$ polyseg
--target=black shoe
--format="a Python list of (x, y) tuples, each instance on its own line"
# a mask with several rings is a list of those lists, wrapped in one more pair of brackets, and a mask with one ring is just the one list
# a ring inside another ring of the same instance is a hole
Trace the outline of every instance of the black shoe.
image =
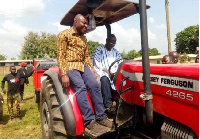
[(110, 129), (111, 130), (115, 129), (114, 128), (114, 123), (111, 121), (106, 117), (102, 120), (101, 121), (97, 121), (97, 123)]
[(101, 135), (110, 131), (110, 129), (106, 127), (101, 125), (94, 120), (93, 120), (89, 123), (91, 124), (88, 124), (85, 128), (85, 134), (88, 136), (93, 137), (91, 138), (97, 137)]

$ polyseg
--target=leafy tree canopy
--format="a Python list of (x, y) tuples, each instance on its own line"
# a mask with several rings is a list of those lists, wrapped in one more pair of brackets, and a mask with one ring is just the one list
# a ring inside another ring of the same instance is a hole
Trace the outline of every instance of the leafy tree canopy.
[(139, 57), (140, 55), (137, 51), (133, 49), (134, 50), (129, 51), (127, 55), (127, 56), (129, 59), (133, 59)]
[(7, 58), (7, 56), (3, 54), (0, 54), (0, 60), (6, 60)]
[(128, 57), (124, 49), (123, 48), (123, 52), (121, 54), (122, 58), (128, 58)]
[(88, 41), (88, 47), (89, 55), (92, 56), (92, 54), (98, 46), (99, 46), (103, 45), (98, 42), (90, 41)]
[(11, 60), (16, 60), (16, 58), (14, 57), (12, 57)]
[(47, 55), (52, 58), (56, 58), (57, 52), (57, 47), (56, 43), (57, 39), (56, 35), (47, 33), (45, 32), (41, 32), (41, 34), (36, 33), (32, 32), (29, 32), (27, 36), (24, 37), (25, 41), (23, 45), (22, 46), (22, 50), (20, 54), (20, 58), (23, 59), (27, 59), (40, 58), (44, 57), (45, 54), (49, 54)]
[[(159, 50), (158, 52), (157, 48), (151, 48), (153, 49), (149, 48), (149, 56), (153, 56), (160, 55)], [(139, 56), (142, 56), (142, 50), (141, 50), (137, 52), (141, 55)]]
[(193, 54), (197, 53), (196, 47), (199, 47), (199, 25), (194, 25), (196, 26), (191, 26), (176, 34), (175, 43), (176, 51), (179, 53), (183, 53), (181, 54), (185, 53), (188, 54), (195, 53)]

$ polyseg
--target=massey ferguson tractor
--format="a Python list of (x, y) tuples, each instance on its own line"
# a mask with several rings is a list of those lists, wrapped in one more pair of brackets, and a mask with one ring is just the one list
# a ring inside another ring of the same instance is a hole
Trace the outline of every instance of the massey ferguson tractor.
[[(115, 125), (115, 130), (99, 136), (88, 136), (84, 134), (84, 125), (83, 120), (73, 87), (65, 89), (62, 86), (59, 68), (55, 66), (48, 69), (44, 74), (47, 77), (43, 80), (40, 92), (40, 104), (41, 122), (43, 138), (77, 138), (81, 137), (98, 138), (167, 138), (175, 139), (177, 138), (190, 139), (199, 138), (199, 64), (188, 65), (184, 64), (149, 64), (147, 22), (146, 9), (150, 9), (150, 6), (146, 5), (146, 0), (139, 0), (139, 3), (122, 0), (79, 0), (67, 14), (63, 18), (60, 25), (73, 26), (73, 20), (76, 14), (81, 14), (87, 17), (92, 12), (95, 17), (96, 22), (96, 26), (105, 26), (107, 30), (107, 35), (111, 34), (111, 24), (125, 18), (139, 13), (140, 18), (141, 36), (142, 62), (138, 62), (131, 60), (127, 60), (122, 62), (115, 73), (111, 73), (115, 76), (113, 80), (117, 91), (116, 106), (115, 112), (111, 119)], [(88, 99), (92, 106), (92, 100), (88, 91)], [(117, 62), (122, 60), (117, 60), (109, 67), (111, 67)]]

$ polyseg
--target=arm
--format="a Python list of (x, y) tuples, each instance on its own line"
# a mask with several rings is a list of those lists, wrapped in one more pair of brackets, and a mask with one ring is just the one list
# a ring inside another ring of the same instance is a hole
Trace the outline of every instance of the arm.
[(60, 71), (62, 75), (66, 75), (66, 73), (68, 70), (69, 69), (68, 62), (66, 55), (68, 54), (66, 54), (67, 50), (66, 50), (68, 43), (67, 45), (68, 36), (67, 38), (64, 34), (60, 33), (57, 38), (57, 64), (60, 69)]
[(7, 77), (5, 76), (1, 82), (1, 87), (4, 94), (6, 93), (5, 86), (5, 82), (7, 81)]
[(60, 70), (62, 76), (61, 77), (62, 83), (65, 89), (66, 88), (69, 86), (69, 77), (67, 75), (67, 71), (69, 68), (68, 63), (68, 59), (67, 61), (66, 54), (67, 42), (68, 38), (63, 34), (61, 32), (58, 36), (57, 41), (57, 64)]
[(20, 76), (20, 78), (27, 78), (27, 73), (23, 73), (22, 68), (21, 68), (17, 70), (17, 72)]
[[(88, 66), (92, 71), (93, 69), (92, 62), (90, 57), (89, 54), (88, 50), (88, 46), (86, 46), (85, 53), (85, 57), (84, 61), (87, 66), (88, 64)], [(84, 41), (87, 42), (87, 41), (88, 40)]]
[[(122, 58), (120, 53), (116, 50), (116, 60)], [(123, 60), (122, 60), (117, 63), (119, 65)]]
[(32, 76), (32, 75), (34, 71), (34, 70), (30, 73), (28, 73), (28, 77)]
[(107, 75), (106, 74), (103, 67), (102, 62), (101, 55), (100, 51), (101, 53), (101, 47), (98, 47), (93, 54), (93, 66), (99, 76), (102, 77), (103, 75)]

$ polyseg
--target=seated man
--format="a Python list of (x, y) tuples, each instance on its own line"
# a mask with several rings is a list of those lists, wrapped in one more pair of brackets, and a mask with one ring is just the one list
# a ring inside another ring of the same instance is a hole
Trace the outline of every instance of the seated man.
[[(100, 77), (101, 85), (101, 89), (103, 97), (104, 106), (109, 110), (111, 108), (112, 104), (111, 88), (111, 86), (114, 91), (115, 89), (114, 85), (112, 79), (112, 78), (108, 70), (110, 65), (116, 60), (121, 58), (121, 56), (120, 54), (114, 47), (116, 43), (116, 38), (114, 34), (111, 34), (106, 40), (106, 44), (98, 47), (97, 48), (93, 54), (92, 56), (93, 66), (97, 73)], [(112, 71), (116, 72), (118, 67), (119, 61), (117, 65), (112, 66), (111, 71), (114, 72)]]
[(168, 55), (164, 55), (166, 56), (163, 56), (162, 60), (162, 64), (171, 64), (172, 62), (172, 57)]
[[(67, 88), (71, 84), (77, 93), (76, 96), (83, 118), (85, 127), (85, 133), (92, 133), (95, 135), (100, 135), (109, 131), (113, 127), (113, 123), (109, 120), (107, 118), (103, 104), (103, 101), (99, 86), (94, 76), (94, 71), (90, 57), (88, 51), (87, 40), (84, 34), (87, 32), (88, 22), (81, 14), (77, 14), (74, 19), (74, 23), (72, 27), (63, 31), (58, 34), (57, 43), (57, 63), (59, 68), (62, 75), (61, 77), (62, 83), (64, 88)], [(91, 107), (86, 94), (87, 90), (86, 86), (89, 88), (91, 95), (92, 100), (96, 114), (94, 114)]]
[(172, 59), (171, 62), (175, 64), (178, 63), (178, 58), (179, 56), (177, 52), (175, 51), (173, 51), (169, 53), (169, 57), (170, 55)]

